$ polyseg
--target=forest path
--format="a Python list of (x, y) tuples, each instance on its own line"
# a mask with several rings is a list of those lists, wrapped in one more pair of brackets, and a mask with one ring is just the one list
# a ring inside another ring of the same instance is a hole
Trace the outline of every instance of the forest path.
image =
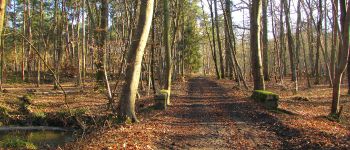
[(280, 145), (278, 138), (273, 131), (267, 131), (263, 128), (259, 128), (255, 122), (256, 116), (255, 114), (252, 115), (248, 113), (253, 111), (254, 107), (249, 107), (249, 105), (245, 105), (246, 101), (242, 101), (229, 94), (233, 90), (224, 88), (214, 81), (206, 78), (197, 77), (189, 80), (187, 87), (187, 95), (179, 96), (174, 95), (173, 105), (160, 117), (153, 118), (151, 122), (157, 124), (157, 128), (164, 130), (160, 140), (155, 145), (160, 149), (227, 149), (240, 148), (267, 149), (276, 148), (277, 145)]

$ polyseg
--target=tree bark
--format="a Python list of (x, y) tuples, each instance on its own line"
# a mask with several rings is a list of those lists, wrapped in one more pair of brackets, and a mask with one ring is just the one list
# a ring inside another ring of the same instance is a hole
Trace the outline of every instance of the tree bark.
[(163, 14), (164, 12), (163, 24), (164, 28), (163, 29), (163, 42), (165, 51), (165, 55), (166, 67), (165, 66), (166, 72), (166, 77), (165, 84), (164, 88), (168, 91), (167, 100), (167, 105), (170, 105), (171, 84), (172, 80), (172, 72), (173, 68), (172, 61), (172, 56), (170, 42), (170, 24), (169, 5), (169, 0), (163, 0)]
[[(99, 32), (100, 34), (97, 44), (98, 48), (98, 59), (96, 65), (96, 78), (97, 82), (101, 85), (103, 85), (104, 75), (105, 54), (105, 42), (107, 38), (108, 26), (108, 0), (101, 0), (101, 12)], [(96, 28), (95, 30), (97, 30)]]
[(214, 26), (215, 28), (214, 17), (213, 8), (212, 4), (213, 5), (211, 0), (206, 0), (208, 1), (209, 9), (210, 7), (211, 23), (212, 27), (211, 28), (212, 35), (213, 49), (213, 59), (215, 67), (216, 75), (217, 75), (217, 79), (221, 79), (221, 75), (219, 69), (219, 67), (217, 61), (217, 55), (215, 35), (215, 31)]
[(264, 80), (268, 81), (269, 79), (270, 81), (269, 66), (269, 58), (268, 54), (269, 50), (268, 42), (268, 18), (267, 14), (268, 0), (262, 0), (263, 16), (262, 14), (263, 31), (262, 39), (263, 43), (263, 64)]
[(135, 101), (139, 83), (141, 68), (142, 61), (144, 52), (147, 42), (152, 22), (154, 0), (142, 0), (140, 9), (138, 25), (137, 26), (137, 30), (133, 38), (132, 43), (130, 49), (128, 53), (127, 62), (126, 76), (124, 85), (122, 89), (122, 92), (120, 100), (119, 108), (119, 112), (118, 116), (122, 119), (130, 119), (134, 122), (138, 121), (136, 116), (135, 109)]
[(221, 78), (225, 78), (225, 73), (224, 62), (222, 48), (220, 34), (219, 22), (218, 17), (219, 19), (218, 12), (217, 0), (214, 0), (215, 16), (215, 23), (216, 31), (218, 46), (219, 51), (220, 65), (221, 74)]
[(265, 85), (263, 77), (262, 62), (261, 56), (260, 39), (260, 33), (261, 27), (260, 25), (261, 21), (262, 1), (263, 0), (253, 0), (252, 3), (250, 14), (250, 22), (251, 48), (251, 56), (252, 72), (254, 80), (254, 90), (265, 90)]
[[(347, 6), (345, 0), (341, 0), (340, 3), (340, 13), (341, 11), (340, 20), (340, 38), (339, 49), (338, 62), (336, 66), (335, 78), (334, 78), (332, 102), (331, 110), (331, 114), (334, 115), (339, 115), (339, 106), (340, 100), (339, 102), (340, 96), (340, 85), (342, 78), (344, 72), (347, 66), (348, 59), (349, 53), (349, 41), (350, 21), (350, 0), (347, 1)], [(338, 11), (336, 7), (334, 7), (338, 5), (337, 1), (335, 1), (332, 7), (336, 9), (332, 12), (335, 14), (338, 14)]]

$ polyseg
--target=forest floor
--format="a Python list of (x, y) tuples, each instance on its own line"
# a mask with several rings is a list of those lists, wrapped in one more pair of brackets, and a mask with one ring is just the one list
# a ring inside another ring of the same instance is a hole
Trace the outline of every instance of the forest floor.
[[(140, 122), (135, 124), (114, 125), (109, 121), (105, 121), (77, 140), (64, 146), (63, 149), (183, 149), (350, 149), (350, 97), (345, 95), (345, 85), (342, 89), (341, 103), (344, 107), (341, 122), (330, 121), (326, 117), (330, 111), (332, 89), (325, 85), (314, 86), (309, 90), (302, 81), (300, 85), (300, 92), (294, 95), (291, 91), (293, 84), (286, 81), (283, 86), (272, 82), (267, 82), (267, 89), (280, 95), (279, 110), (275, 111), (269, 111), (250, 99), (251, 91), (239, 88), (230, 80), (218, 80), (201, 77), (195, 77), (183, 82), (175, 82), (173, 86), (172, 99), (172, 105), (165, 111), (152, 109), (153, 101), (151, 96), (143, 96), (137, 103), (137, 111)], [(53, 91), (51, 85), (44, 85), (39, 88), (33, 88), (34, 85), (12, 84), (4, 86), (9, 92), (0, 94), (0, 106), (6, 106), (12, 114), (18, 114), (16, 106), (17, 97), (27, 93), (28, 89), (35, 90), (33, 110), (47, 113), (54, 112), (59, 112), (66, 107), (62, 95), (59, 91)], [(96, 119), (92, 122), (103, 120), (110, 114), (106, 107), (107, 101), (103, 91), (92, 89), (93, 85), (89, 85), (82, 91), (74, 87), (74, 84), (64, 84), (65, 89), (70, 92), (67, 100), (70, 108), (77, 109), (85, 108), (86, 115)]]
[[(268, 111), (254, 102), (249, 97), (251, 92), (238, 89), (232, 89), (233, 86), (232, 81), (226, 80), (217, 81), (207, 78), (196, 77), (189, 80), (184, 84), (176, 84), (173, 91), (172, 104), (166, 111), (158, 111), (156, 110), (144, 112), (140, 111), (141, 122), (133, 125), (123, 125), (116, 127), (102, 129), (92, 134), (72, 145), (68, 145), (68, 148), (91, 149), (118, 149), (122, 148), (131, 149), (350, 149), (349, 97), (343, 96), (345, 109), (343, 122), (339, 123), (328, 120), (326, 117), (329, 111), (330, 103), (330, 90), (325, 87), (317, 87), (309, 91), (306, 90), (301, 92), (296, 96), (280, 88), (274, 87), (270, 87), (273, 91), (281, 94), (280, 111)], [(306, 96), (309, 100), (302, 100), (294, 97), (301, 97)]]

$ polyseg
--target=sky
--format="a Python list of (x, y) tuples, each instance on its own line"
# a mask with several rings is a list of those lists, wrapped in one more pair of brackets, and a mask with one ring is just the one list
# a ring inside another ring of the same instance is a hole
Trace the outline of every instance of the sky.
[[(245, 27), (249, 28), (249, 12), (248, 7), (246, 3), (241, 1), (247, 1), (248, 3), (248, 0), (231, 0), (232, 4), (232, 8), (231, 8), (233, 24), (239, 26), (239, 27), (243, 27), (243, 21), (245, 26)], [(297, 18), (297, 13), (296, 15), (297, 7), (297, 0), (291, 0), (290, 9), (291, 14), (290, 15), (290, 16), (292, 27), (293, 32), (295, 29)], [(268, 33), (269, 38), (273, 38), (272, 32), (271, 13), (270, 9), (271, 5), (270, 0), (269, 0), (268, 9), (268, 25), (269, 35)], [(280, 0), (274, 0), (273, 3), (272, 7), (274, 7), (274, 9), (279, 10), (280, 6)], [(209, 9), (208, 5), (207, 0), (203, 0), (205, 8), (205, 10), (208, 14), (210, 12)], [(303, 7), (301, 8), (302, 16), (302, 20), (306, 20), (307, 15), (306, 14)], [(326, 1), (327, 3), (327, 7), (330, 11), (331, 9), (331, 0), (327, 0), (323, 0), (323, 5), (325, 4), (324, 2)], [(318, 6), (312, 6), (315, 7), (313, 16), (316, 20), (317, 18), (317, 11), (316, 7)], [(242, 29), (237, 29), (236, 27), (237, 36), (241, 35), (243, 31)], [(279, 11), (274, 11), (275, 15), (277, 15), (277, 16), (279, 20)], [(221, 10), (220, 1), (218, 4), (219, 9)], [(222, 14), (222, 12), (223, 11), (219, 11), (219, 14)], [(244, 8), (245, 9), (240, 9), (240, 8)], [(246, 33), (248, 32), (250, 31), (246, 31)], [(331, 15), (331, 13), (328, 14)]]

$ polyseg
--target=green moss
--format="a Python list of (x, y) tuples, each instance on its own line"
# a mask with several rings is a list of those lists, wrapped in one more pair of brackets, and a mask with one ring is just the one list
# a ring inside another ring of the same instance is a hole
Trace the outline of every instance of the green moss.
[(254, 91), (262, 94), (271, 95), (278, 95), (274, 93), (269, 91), (260, 90), (256, 90)]
[(62, 117), (66, 117), (77, 116), (81, 116), (88, 113), (89, 111), (89, 109), (85, 108), (78, 108), (76, 109), (71, 109), (71, 113), (73, 114), (70, 114), (70, 111), (66, 109), (64, 110), (60, 110), (62, 111), (57, 112), (57, 116), (58, 115)]
[(0, 141), (0, 147), (7, 149), (28, 149), (33, 150), (38, 148), (32, 143), (27, 141), (26, 141), (16, 138), (8, 138), (10, 139), (6, 139), (2, 141)]
[(4, 117), (8, 117), (9, 116), (8, 111), (8, 109), (6, 107), (2, 106), (0, 106), (0, 118)]
[(277, 109), (278, 105), (279, 96), (276, 94), (268, 91), (260, 90), (255, 90), (252, 95), (251, 98), (258, 102), (262, 103), (263, 105), (269, 109)]
[(341, 118), (340, 118), (339, 114), (328, 114), (330, 115), (326, 116), (327, 119), (334, 122), (341, 122)]
[(23, 96), (21, 100), (24, 102), (22, 103), (31, 104), (33, 103), (33, 95), (29, 94), (27, 94)]
[(44, 112), (39, 111), (37, 112), (33, 112), (32, 115), (34, 118), (39, 119), (45, 119), (46, 117), (46, 113)]

